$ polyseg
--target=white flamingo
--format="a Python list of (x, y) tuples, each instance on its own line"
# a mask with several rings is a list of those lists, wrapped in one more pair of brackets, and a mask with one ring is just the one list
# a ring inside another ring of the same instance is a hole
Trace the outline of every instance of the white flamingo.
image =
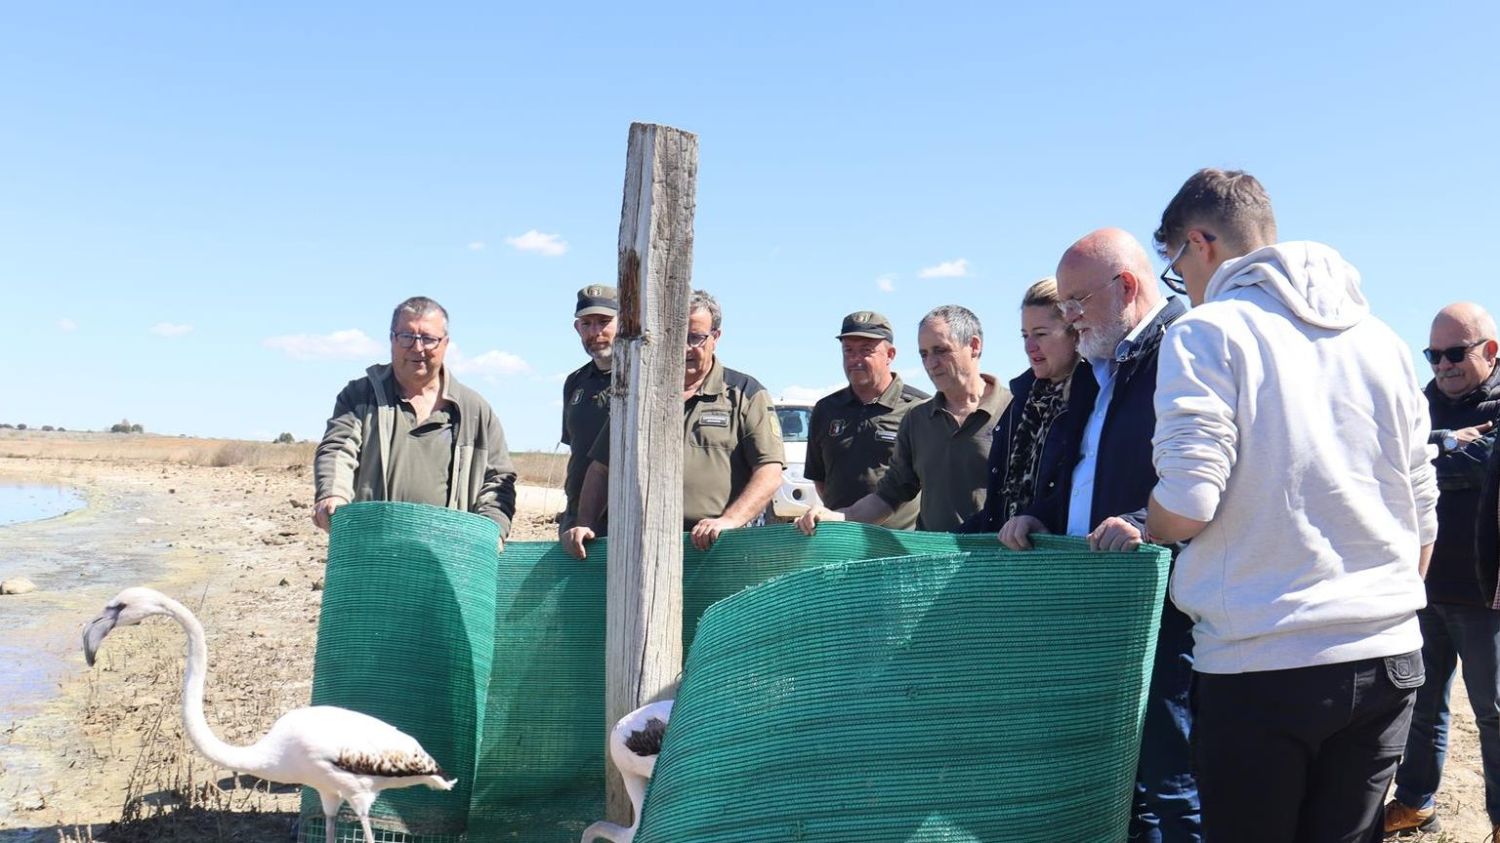
[(136, 587), (121, 591), (84, 630), (85, 660), (92, 666), (100, 644), (115, 626), (135, 625), (151, 615), (165, 614), (176, 620), (187, 632), (188, 652), (182, 707), (183, 720), (191, 741), (208, 760), (233, 771), (245, 772), (269, 781), (310, 786), (318, 792), (326, 820), (326, 840), (334, 842), (336, 817), (342, 802), (347, 800), (360, 820), (367, 843), (375, 843), (367, 812), (382, 789), (421, 785), (449, 791), (455, 784), (413, 737), (374, 717), (338, 707), (318, 706), (296, 709), (280, 717), (265, 736), (249, 747), (225, 744), (209, 729), (203, 709), (207, 654), (203, 628), (188, 608), (152, 589)]
[(580, 843), (589, 843), (600, 837), (615, 843), (632, 843), (639, 825), (643, 799), (648, 781), (652, 777), (674, 701), (666, 700), (648, 704), (629, 713), (614, 726), (609, 737), (609, 753), (624, 782), (633, 810), (632, 824), (628, 828), (604, 821), (595, 822), (584, 830)]

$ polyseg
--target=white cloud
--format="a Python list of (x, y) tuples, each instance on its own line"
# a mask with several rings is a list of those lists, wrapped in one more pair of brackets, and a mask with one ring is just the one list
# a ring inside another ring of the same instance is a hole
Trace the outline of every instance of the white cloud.
[(932, 278), (951, 278), (966, 277), (969, 272), (969, 267), (966, 259), (961, 258), (943, 262), (936, 265), (921, 269), (918, 276), (923, 279)]
[(876, 288), (885, 293), (890, 293), (894, 292), (895, 286), (895, 277), (892, 275), (882, 275), (877, 278), (875, 282)]
[(62, 332), (69, 333), (76, 331), (78, 326), (76, 322), (69, 318), (62, 318), (56, 321), (56, 328)]
[(342, 359), (362, 360), (385, 355), (385, 346), (358, 329), (346, 329), (323, 335), (300, 334), (270, 337), (261, 342), (264, 347), (284, 352), (287, 356), (297, 360)]
[(467, 246), (468, 249), (472, 251), (482, 251), (486, 249), (487, 245), (484, 241), (472, 241)]
[(150, 332), (155, 335), (169, 338), (182, 336), (194, 330), (191, 325), (171, 323), (169, 322), (158, 322), (150, 328)]
[(547, 256), (559, 256), (567, 252), (568, 244), (561, 239), (560, 235), (543, 233), (533, 229), (518, 236), (504, 238), (506, 243), (519, 251), (538, 253)]
[(811, 387), (796, 385), (789, 386), (783, 389), (776, 402), (813, 404), (818, 400), (831, 393), (847, 386), (847, 382), (840, 382), (832, 385), (819, 387)]
[(498, 350), (487, 351), (474, 357), (468, 357), (455, 345), (450, 350), (445, 362), (456, 373), (467, 376), (471, 375), (494, 378), (531, 372), (531, 366), (522, 358), (514, 353)]

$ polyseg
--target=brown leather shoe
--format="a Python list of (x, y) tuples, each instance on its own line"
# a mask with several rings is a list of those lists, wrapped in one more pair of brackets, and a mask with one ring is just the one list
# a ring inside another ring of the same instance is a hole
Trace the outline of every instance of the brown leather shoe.
[(1419, 832), (1435, 832), (1441, 829), (1435, 808), (1416, 809), (1394, 799), (1385, 806), (1384, 821), (1384, 834), (1388, 836), (1397, 834), (1404, 835)]
[(1496, 825), (1493, 830), (1491, 836), (1487, 839), (1486, 843), (1500, 843), (1500, 825)]

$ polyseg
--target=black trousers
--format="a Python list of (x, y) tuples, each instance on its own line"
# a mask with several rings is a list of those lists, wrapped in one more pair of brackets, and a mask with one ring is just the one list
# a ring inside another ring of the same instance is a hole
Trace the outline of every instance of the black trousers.
[(1205, 839), (1214, 843), (1293, 843), (1364, 843), (1381, 840), (1382, 802), (1405, 745), (1416, 688), (1424, 681), (1420, 650), (1406, 655), (1302, 668), (1235, 674), (1195, 674), (1193, 756), (1199, 786)]

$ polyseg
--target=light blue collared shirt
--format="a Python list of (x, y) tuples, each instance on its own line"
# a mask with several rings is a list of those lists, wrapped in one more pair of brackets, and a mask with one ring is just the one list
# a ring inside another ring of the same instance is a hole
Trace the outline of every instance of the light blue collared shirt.
[(1093, 530), (1092, 505), (1100, 439), (1111, 401), (1119, 362), (1127, 356), (1131, 347), (1145, 329), (1168, 304), (1169, 299), (1163, 298), (1148, 312), (1117, 346), (1113, 359), (1090, 359), (1092, 370), (1100, 389), (1085, 427), (1080, 445), (1080, 459), (1073, 473), (1067, 528), (1067, 535), (1085, 536)]

